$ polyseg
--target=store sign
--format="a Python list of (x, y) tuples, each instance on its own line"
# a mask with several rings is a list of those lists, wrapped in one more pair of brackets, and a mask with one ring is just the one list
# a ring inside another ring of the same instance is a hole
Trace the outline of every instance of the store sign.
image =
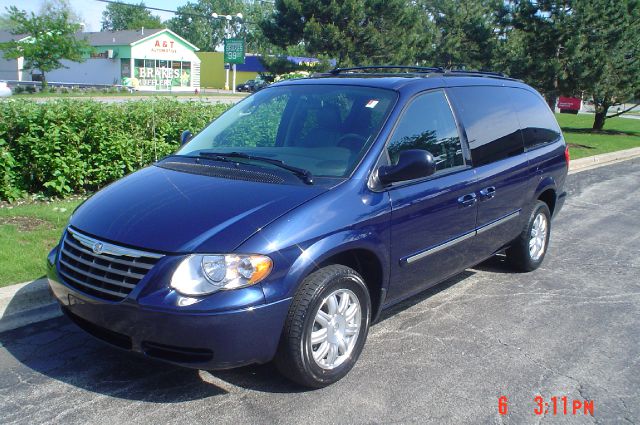
[(153, 46), (150, 50), (154, 53), (172, 53), (174, 54), (178, 52), (175, 46), (176, 42), (172, 40), (168, 39), (155, 39)]
[(162, 67), (149, 68), (145, 67), (137, 67), (135, 70), (135, 76), (138, 86), (144, 86), (149, 87), (153, 86), (168, 87), (190, 86), (191, 74), (190, 69), (174, 69)]
[(232, 64), (245, 64), (245, 46), (244, 39), (240, 38), (229, 38), (224, 40), (224, 62)]

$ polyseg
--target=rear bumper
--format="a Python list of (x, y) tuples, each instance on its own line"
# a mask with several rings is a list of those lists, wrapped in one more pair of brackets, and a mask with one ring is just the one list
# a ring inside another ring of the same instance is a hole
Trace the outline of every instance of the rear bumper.
[(82, 293), (66, 285), (59, 277), (55, 267), (50, 261), (48, 275), (51, 291), (61, 306), (64, 313), (80, 327), (95, 337), (121, 349), (135, 352), (144, 356), (188, 367), (202, 369), (226, 369), (254, 363), (266, 363), (274, 357), (291, 299), (239, 309), (214, 312), (186, 312), (160, 306), (156, 308), (138, 304), (135, 300), (127, 299), (121, 302), (102, 301)]

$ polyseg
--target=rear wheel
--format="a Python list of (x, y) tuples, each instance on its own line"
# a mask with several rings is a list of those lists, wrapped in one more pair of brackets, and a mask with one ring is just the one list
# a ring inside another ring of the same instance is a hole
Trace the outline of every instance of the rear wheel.
[(506, 251), (507, 259), (514, 268), (520, 271), (527, 272), (537, 269), (543, 261), (547, 250), (550, 234), (550, 212), (547, 204), (541, 201), (537, 201), (526, 225), (522, 232)]
[(331, 265), (314, 272), (304, 280), (293, 299), (285, 324), (275, 362), (280, 372), (290, 379), (302, 385), (317, 388), (329, 385), (339, 380), (349, 372), (356, 362), (365, 343), (369, 327), (371, 305), (367, 288), (361, 276), (351, 268), (340, 265)]

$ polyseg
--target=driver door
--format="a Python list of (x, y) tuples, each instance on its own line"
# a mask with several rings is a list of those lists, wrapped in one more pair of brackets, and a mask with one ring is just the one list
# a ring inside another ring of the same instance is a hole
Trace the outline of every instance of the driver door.
[(475, 178), (474, 170), (467, 164), (468, 152), (463, 148), (458, 128), (445, 93), (441, 89), (424, 93), (413, 99), (402, 115), (387, 146), (387, 150), (391, 164), (396, 164), (400, 151), (410, 149), (422, 149), (431, 152), (436, 161), (436, 173), (426, 178), (393, 184), (388, 190), (392, 205), (391, 220), (391, 281), (388, 297), (388, 301), (398, 300), (424, 289), (458, 272), (468, 265), (475, 234), (477, 207), (477, 199), (473, 190)]

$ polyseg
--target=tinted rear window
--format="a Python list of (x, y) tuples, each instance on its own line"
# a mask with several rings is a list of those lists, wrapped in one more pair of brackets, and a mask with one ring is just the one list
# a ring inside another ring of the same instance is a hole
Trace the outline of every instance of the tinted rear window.
[(551, 111), (547, 105), (543, 100), (533, 93), (524, 89), (516, 89), (514, 88), (509, 90), (512, 97), (514, 107), (517, 113), (523, 136), (525, 148), (531, 148), (543, 145), (557, 140), (560, 136), (560, 129)]
[(474, 165), (482, 165), (517, 155), (525, 151), (517, 117), (513, 109), (510, 94), (508, 88), (493, 86), (473, 86), (471, 87), (458, 87), (450, 89), (456, 101), (468, 138)]

